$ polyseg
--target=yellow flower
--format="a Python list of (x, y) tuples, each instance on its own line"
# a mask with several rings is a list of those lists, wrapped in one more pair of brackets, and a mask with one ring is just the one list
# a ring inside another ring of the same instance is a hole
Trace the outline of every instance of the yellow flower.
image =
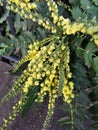
[(37, 81), (35, 81), (34, 85), (38, 86), (39, 84), (39, 82)]
[(76, 96), (73, 94), (71, 94), (70, 97), (73, 98)]
[(26, 87), (24, 87), (23, 90), (24, 93), (28, 93), (28, 88)]
[(31, 5), (31, 9), (36, 9), (37, 7), (35, 3), (30, 3)]
[(20, 6), (22, 7), (20, 8), (25, 8), (26, 6), (26, 4), (25, 3), (21, 2)]
[(4, 123), (6, 124), (8, 121), (9, 120), (3, 119)]
[(66, 48), (63, 44), (61, 47), (62, 51), (63, 50)]
[(66, 29), (66, 34), (68, 35), (72, 34), (72, 30), (71, 25), (68, 25)]
[(43, 22), (41, 19), (38, 19), (38, 23), (40, 26)]
[(45, 78), (45, 73), (44, 72), (41, 74), (43, 78), (44, 76)]
[(52, 89), (52, 93), (55, 94), (56, 92), (55, 88), (53, 91)]
[(43, 87), (44, 87), (44, 83), (41, 83), (40, 86)]
[(97, 46), (98, 44), (98, 39), (95, 39), (94, 41)]
[(72, 73), (68, 73), (67, 76), (68, 78), (72, 78)]
[(37, 75), (37, 79), (41, 79), (41, 74), (38, 73)]
[(43, 66), (43, 63), (39, 63), (38, 66), (40, 68), (44, 67)]
[(9, 116), (9, 120), (12, 120), (14, 118), (11, 116)]
[(22, 103), (21, 99), (18, 103), (20, 106)]
[(74, 85), (73, 82), (69, 82), (70, 89), (74, 89)]
[(47, 70), (46, 73), (48, 75), (50, 75), (50, 70)]
[(65, 20), (64, 19), (64, 17), (63, 16), (59, 16), (59, 21)]
[(50, 88), (49, 87), (45, 87), (44, 86), (43, 91), (50, 91)]
[(48, 84), (50, 84), (50, 83), (49, 79), (46, 79), (45, 82), (46, 86)]
[(69, 100), (66, 101), (69, 105), (71, 102), (70, 98)]
[(56, 76), (53, 74), (51, 74), (49, 78), (50, 80), (54, 80), (52, 79)]

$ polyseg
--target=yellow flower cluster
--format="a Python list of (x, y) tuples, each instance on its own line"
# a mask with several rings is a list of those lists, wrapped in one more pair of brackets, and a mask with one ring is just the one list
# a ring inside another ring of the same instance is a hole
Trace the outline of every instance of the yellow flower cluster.
[(92, 36), (96, 45), (98, 45), (98, 34), (96, 34)]
[[(48, 64), (44, 69), (44, 73), (41, 74), (44, 74), (45, 78), (44, 82), (43, 82), (40, 84), (41, 88), (40, 92), (38, 94), (38, 99), (35, 101), (39, 102), (43, 102), (44, 98), (44, 96), (48, 93), (50, 93), (52, 88), (55, 87), (55, 91), (57, 88), (56, 87), (58, 82), (58, 78), (57, 71), (56, 70), (60, 63), (60, 60), (57, 59), (57, 60), (53, 58), (53, 61), (51, 61), (52, 66)], [(52, 59), (51, 57), (50, 60)]]
[[(66, 37), (63, 36), (67, 35), (74, 35), (78, 32), (91, 35), (93, 38), (96, 45), (98, 45), (98, 38), (97, 31), (98, 33), (98, 28), (97, 26), (87, 25), (87, 23), (77, 21), (75, 22), (71, 22), (69, 18), (64, 18), (63, 16), (59, 16), (57, 4), (52, 0), (46, 0), (49, 10), (51, 13), (52, 20), (47, 19), (49, 18), (44, 18), (40, 15), (37, 12), (37, 4), (33, 3), (30, 3), (30, 0), (10, 0), (6, 2), (8, 3), (7, 7), (8, 9), (18, 13), (28, 19), (38, 22), (38, 24), (42, 26), (46, 29), (51, 31), (53, 33), (57, 33), (57, 35), (53, 37), (47, 38), (45, 40), (41, 41), (34, 42), (33, 44), (30, 44), (28, 52), (26, 56), (19, 62), (17, 66), (14, 70), (13, 72), (16, 72), (25, 62), (29, 61), (27, 68), (25, 69), (20, 77), (18, 77), (13, 86), (11, 90), (3, 100), (4, 101), (8, 100), (12, 95), (20, 94), (24, 94), (25, 98), (26, 100), (26, 97), (30, 89), (34, 87), (38, 87), (37, 99), (36, 97), (35, 102), (43, 102), (46, 95), (49, 95), (49, 99), (48, 110), (46, 118), (43, 126), (43, 130), (45, 130), (49, 122), (52, 115), (53, 115), (53, 111), (55, 104), (56, 97), (63, 96), (65, 102), (69, 104), (71, 104), (72, 100), (74, 97), (74, 92), (73, 94), (74, 87), (74, 83), (71, 81), (72, 75), (69, 64), (70, 62), (70, 54), (69, 43), (68, 43), (64, 41), (68, 41)], [(25, 100), (20, 99), (18, 103), (13, 108), (13, 112), (11, 116), (10, 116), (8, 120), (4, 119), (4, 125), (0, 128), (5, 128), (15, 117), (21, 108)], [(59, 33), (60, 37), (56, 37)], [(1, 0), (0, 4), (2, 4)]]
[(35, 49), (34, 46), (32, 49), (32, 45), (30, 45), (29, 48), (31, 50), (28, 50), (28, 54), (22, 58), (22, 60), (18, 62), (17, 66), (16, 67), (13, 71), (14, 72), (16, 72), (19, 68), (19, 66), (20, 68), (22, 64), (33, 59), (37, 53), (38, 52), (38, 48), (37, 45)]
[(24, 93), (22, 91), (24, 84), (24, 83), (26, 80), (29, 74), (27, 70), (24, 70), (23, 74), (20, 74), (22, 75), (18, 77), (16, 81), (15, 81), (13, 86), (11, 90), (10, 88), (10, 90), (7, 94), (2, 100), (0, 103), (2, 104), (3, 102), (7, 101), (12, 97), (16, 96), (16, 95)]
[(56, 24), (58, 20), (58, 8), (56, 3), (52, 0), (49, 1), (47, 0), (47, 4), (49, 8), (49, 11), (51, 11), (51, 15), (53, 19), (53, 23)]
[(64, 34), (70, 35), (74, 34), (78, 32), (82, 32), (82, 33), (91, 35), (93, 38), (96, 45), (98, 45), (98, 35), (96, 34), (98, 31), (98, 26), (95, 26), (91, 24), (88, 25), (84, 23), (79, 22), (75, 22), (73, 23), (67, 18), (66, 20), (63, 16), (59, 16), (57, 25), (59, 26), (57, 27), (62, 27), (63, 34), (66, 35)]
[(0, 0), (0, 4), (2, 7), (3, 3), (3, 0)]
[(70, 71), (70, 65), (69, 67), (70, 59), (70, 51), (68, 46), (64, 47), (64, 44), (62, 47), (63, 50), (65, 47), (66, 53), (64, 55), (64, 65), (66, 70), (64, 71), (66, 71), (64, 79), (64, 83), (62, 88), (62, 92), (64, 99), (64, 101), (68, 103), (69, 105), (74, 97), (73, 91), (74, 87), (74, 85), (72, 81), (69, 81), (70, 78), (72, 78), (72, 73)]
[[(26, 18), (31, 19), (33, 21), (37, 21), (39, 25), (40, 25), (49, 30), (51, 30), (52, 33), (57, 33), (59, 31), (58, 27), (61, 28), (61, 33), (63, 33), (63, 35), (70, 35), (74, 34), (78, 32), (80, 32), (91, 35), (93, 37), (94, 34), (95, 36), (97, 31), (98, 33), (98, 26), (92, 24), (88, 24), (84, 22), (78, 21), (79, 22), (74, 22), (72, 23), (67, 17), (67, 19), (62, 16), (59, 16), (58, 13), (58, 8), (56, 2), (55, 2), (52, 0), (46, 0), (47, 4), (49, 8), (49, 11), (51, 11), (51, 16), (53, 20), (53, 22), (46, 18), (44, 18), (36, 12), (37, 13), (33, 12), (32, 11), (32, 10), (37, 9), (37, 5), (35, 3), (31, 2), (28, 0), (11, 0), (7, 1), (8, 5), (7, 3), (7, 7), (10, 11), (11, 10), (15, 12), (18, 13)], [(98, 41), (95, 37), (94, 41), (96, 45), (98, 45)], [(3, 0), (1, 1), (1, 5), (2, 3)], [(57, 27), (56, 25), (57, 23)]]
[(32, 3), (28, 1), (14, 0), (9, 0), (7, 3), (7, 9), (12, 11), (16, 13), (18, 13), (22, 16), (28, 19), (32, 19), (32, 21), (37, 21), (36, 16), (34, 13), (35, 10), (37, 10), (37, 7), (35, 3), (33, 1)]
[(21, 99), (17, 102), (15, 106), (13, 106), (13, 110), (11, 114), (9, 115), (8, 119), (3, 119), (3, 124), (0, 128), (0, 130), (5, 130), (7, 126), (11, 124), (14, 119), (15, 121), (16, 116), (18, 115), (21, 110), (23, 105), (24, 105), (26, 98), (26, 96), (22, 95)]
[(69, 105), (74, 97), (73, 91), (74, 87), (73, 81), (72, 83), (71, 81), (67, 83), (66, 77), (64, 80), (64, 85), (62, 91), (64, 97), (64, 101), (68, 103)]
[(54, 87), (49, 94), (49, 99), (48, 110), (46, 118), (43, 125), (43, 130), (46, 130), (51, 118), (54, 113), (55, 102), (57, 97), (56, 91)]
[[(64, 79), (64, 84), (62, 88), (62, 93), (64, 97), (64, 101), (67, 101), (65, 102), (70, 103), (72, 99), (75, 96), (71, 96), (73, 95), (73, 89), (69, 89), (72, 88), (72, 82), (68, 82), (68, 79), (72, 77), (72, 72), (71, 74), (69, 65), (70, 59), (70, 52), (68, 47), (64, 45), (59, 46), (58, 45), (56, 49), (56, 47), (54, 43), (53, 43), (46, 46), (42, 46), (35, 56), (36, 57), (33, 57), (28, 65), (28, 70), (29, 75), (24, 85), (23, 90), (24, 93), (27, 94), (29, 89), (30, 88), (34, 86), (40, 86), (40, 90), (38, 94), (38, 99), (37, 97), (36, 102), (43, 102), (45, 96), (46, 94), (51, 92), (52, 88), (54, 88), (57, 94), (58, 88), (59, 77), (59, 73), (60, 61), (61, 63), (60, 58), (62, 58), (62, 50), (64, 53), (64, 59), (63, 57), (64, 66), (65, 70), (64, 70), (66, 77), (66, 85)], [(29, 48), (32, 48), (32, 46), (31, 44)], [(70, 94), (68, 96), (68, 94), (70, 90)], [(67, 99), (65, 99), (65, 98), (67, 94)], [(65, 91), (67, 88), (68, 92)], [(35, 45), (36, 47), (36, 44)], [(60, 49), (57, 49), (58, 48)]]
[(40, 48), (40, 49), (36, 55), (30, 62), (28, 65), (28, 71), (33, 73), (28, 78), (23, 89), (24, 92), (27, 93), (28, 93), (28, 90), (31, 85), (35, 86), (39, 86), (39, 82), (44, 76), (45, 78), (45, 73), (44, 69), (48, 69), (47, 66), (45, 68), (44, 63), (48, 57), (52, 54), (52, 52), (55, 48), (55, 44), (49, 44), (48, 46), (44, 46)]
[[(49, 99), (48, 110), (47, 114), (43, 127), (44, 127), (43, 130), (46, 129), (51, 117), (53, 114), (55, 103), (56, 98), (59, 96), (59, 90), (61, 90), (60, 95), (64, 97), (64, 101), (70, 104), (72, 100), (74, 97), (73, 91), (74, 87), (73, 83), (70, 81), (69, 80), (72, 76), (69, 65), (70, 59), (70, 51), (68, 45), (68, 43), (59, 43), (59, 37), (51, 37), (39, 42), (34, 42), (34, 44), (29, 46), (29, 50), (28, 51), (27, 56), (20, 61), (14, 72), (25, 62), (29, 60), (28, 66), (27, 67), (23, 72), (21, 76), (16, 80), (11, 90), (5, 98), (4, 100), (6, 101), (11, 95), (20, 94), (27, 96), (26, 95), (28, 94), (29, 90), (33, 89), (33, 87), (37, 87), (38, 89), (37, 97), (35, 100), (35, 102), (43, 102), (44, 99), (46, 95), (49, 95)], [(64, 77), (64, 82), (61, 83), (60, 79), (61, 81), (59, 70), (60, 70), (62, 66), (61, 65), (60, 67), (61, 61), (63, 65)], [(8, 120), (13, 120), (14, 118), (13, 114), (12, 112), (12, 116), (10, 116)], [(19, 100), (19, 107), (22, 103), (21, 100), (20, 102)], [(5, 124), (9, 123), (5, 120), (6, 123)], [(61, 87), (61, 89), (58, 88)]]
[(10, 0), (9, 2), (8, 0), (7, 9), (12, 11), (16, 13), (18, 13), (22, 16), (28, 19), (30, 19), (35, 22), (39, 22), (37, 23), (45, 28), (45, 29), (50, 30), (53, 32), (51, 33), (56, 33), (56, 28), (49, 19), (47, 19), (40, 16), (42, 15), (39, 15), (39, 13), (32, 12), (32, 10), (37, 10), (37, 5), (34, 3), (30, 3), (29, 1), (25, 1), (24, 2), (22, 1), (21, 1), (17, 0), (19, 1), (15, 0)]
[(95, 44), (98, 45), (98, 39), (94, 39)]
[(34, 3), (30, 3), (30, 1), (28, 0), (9, 0), (8, 3), (10, 5), (13, 3), (17, 5), (15, 6), (19, 6), (21, 9), (26, 9), (24, 10), (29, 11), (37, 8), (36, 4)]

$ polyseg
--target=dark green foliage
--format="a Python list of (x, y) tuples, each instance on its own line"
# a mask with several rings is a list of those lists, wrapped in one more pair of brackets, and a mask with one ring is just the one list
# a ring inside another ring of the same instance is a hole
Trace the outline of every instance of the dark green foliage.
[[(24, 18), (17, 14), (9, 13), (9, 11), (6, 11), (2, 17), (1, 20), (0, 24), (4, 22), (7, 24), (4, 24), (4, 26), (3, 30), (5, 27), (4, 34), (5, 35), (1, 36), (2, 42), (0, 45), (0, 56), (8, 54), (6, 55), (14, 55), (20, 58), (22, 56), (26, 54), (28, 47), (29, 44), (36, 39), (39, 40), (37, 39), (42, 39), (46, 37), (47, 33), (43, 28), (39, 27), (37, 23), (35, 22), (30, 21), (32, 20), (28, 20)], [(7, 21), (6, 20), (6, 19), (9, 14), (10, 16), (14, 22), (13, 24), (15, 31), (16, 34), (14, 35), (10, 33), (11, 29)]]
[(28, 97), (23, 107), (22, 112), (22, 117), (25, 117), (28, 112), (32, 106), (33, 105), (34, 107), (35, 103), (34, 103), (36, 98), (37, 98), (38, 91), (38, 87), (33, 86), (31, 91), (31, 88), (28, 93)]
[[(74, 129), (77, 130), (85, 130), (84, 122), (89, 119), (92, 115), (91, 119), (94, 122), (90, 125), (95, 128), (95, 127), (98, 128), (98, 48), (93, 42), (92, 38), (88, 35), (81, 34), (77, 32), (75, 35), (68, 36), (69, 48), (70, 46), (71, 54), (71, 61), (70, 63), (71, 69), (73, 73), (73, 80), (75, 84), (75, 87), (74, 91), (76, 96), (72, 104), (73, 108)], [(7, 11), (6, 11), (4, 15), (1, 17), (0, 22), (5, 29), (6, 27), (4, 35), (2, 38), (2, 42), (0, 45), (0, 55), (6, 54), (11, 55), (15, 55), (19, 57), (23, 56), (27, 52), (28, 46), (32, 41), (44, 39), (48, 35), (51, 33), (44, 29), (35, 22), (33, 22), (24, 18), (17, 14), (17, 15), (14, 14)], [(59, 0), (58, 6), (59, 10), (59, 14), (64, 16), (65, 17), (71, 17), (71, 20), (76, 21), (84, 21), (88, 26), (88, 20), (92, 20), (92, 26), (94, 21), (98, 20), (98, 0), (69, 0), (68, 2), (69, 10), (66, 10), (65, 6), (62, 6), (62, 5)], [(28, 97), (22, 111), (22, 117), (24, 117), (32, 106), (33, 105), (35, 105), (35, 99), (36, 99), (39, 88), (37, 90), (35, 86), (32, 86), (33, 89), (29, 91), (28, 96)], [(72, 118), (70, 118), (71, 113), (68, 104), (63, 104), (65, 105), (61, 108), (65, 111), (64, 112), (68, 114), (65, 118), (65, 116), (58, 120), (58, 122), (62, 125), (68, 125), (68, 126), (72, 125)], [(49, 16), (49, 12), (45, 1), (41, 1), (43, 2), (37, 2), (38, 7), (38, 11), (37, 13), (41, 12), (42, 16), (50, 18)], [(60, 81), (58, 85), (60, 85), (58, 92), (61, 97), (61, 93), (62, 87), (64, 80), (64, 70), (61, 61), (61, 67), (59, 73), (59, 75)], [(6, 19), (9, 15), (10, 14), (14, 22), (14, 26), (16, 34), (17, 35), (12, 35), (10, 32), (11, 30), (9, 25)], [(18, 71), (23, 70), (25, 66), (24, 65), (20, 67)], [(61, 34), (60, 37), (62, 38)], [(4, 24), (5, 21), (5, 26)]]

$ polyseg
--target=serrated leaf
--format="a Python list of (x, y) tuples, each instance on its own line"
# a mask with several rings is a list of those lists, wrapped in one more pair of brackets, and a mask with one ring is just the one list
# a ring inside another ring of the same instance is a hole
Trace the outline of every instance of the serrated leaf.
[(6, 22), (6, 19), (9, 15), (9, 11), (7, 9), (6, 11), (2, 17), (0, 19), (0, 24), (4, 22), (5, 20)]
[(94, 5), (98, 5), (98, 0), (93, 0), (93, 2), (96, 4)]
[(81, 10), (78, 6), (74, 6), (76, 7), (73, 7), (71, 11), (72, 13), (73, 18), (76, 20), (81, 17), (82, 17), (83, 12)]
[(79, 0), (69, 0), (69, 3), (74, 4), (72, 5), (76, 5), (79, 4)]
[(19, 14), (17, 14), (15, 18), (14, 25), (16, 33), (17, 33), (21, 30), (20, 29), (22, 26), (21, 19), (20, 21), (21, 18)]
[(40, 34), (39, 35), (42, 37), (40, 38), (45, 38), (46, 36), (45, 31), (40, 28), (39, 26), (36, 30), (38, 31), (36, 32)]
[(74, 77), (75, 87), (79, 90), (83, 90), (87, 88), (89, 85), (90, 87), (90, 81), (88, 80), (86, 67), (84, 66), (83, 62), (78, 59), (77, 60), (76, 64), (75, 62), (74, 74), (75, 76)]
[(97, 7), (93, 5), (92, 4), (88, 10), (87, 9), (88, 16), (92, 19), (96, 16), (97, 18), (98, 14), (98, 7)]
[(88, 67), (90, 67), (93, 59), (91, 58), (93, 58), (93, 54), (97, 51), (98, 51), (98, 49), (95, 44), (91, 43), (88, 43), (85, 49), (83, 57), (84, 57), (85, 63)]
[(90, 100), (88, 96), (83, 92), (81, 91), (79, 94), (80, 97), (79, 100), (82, 105), (89, 105), (90, 104)]
[(86, 1), (81, 0), (80, 2), (81, 6), (81, 8), (86, 9), (88, 8), (86, 7), (90, 7), (90, 1), (88, 0), (84, 0)]

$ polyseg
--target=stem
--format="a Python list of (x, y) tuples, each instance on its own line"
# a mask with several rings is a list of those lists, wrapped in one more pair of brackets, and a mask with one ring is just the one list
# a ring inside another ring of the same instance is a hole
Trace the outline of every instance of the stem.
[(70, 104), (70, 108), (71, 116), (71, 130), (74, 130), (74, 116), (72, 104)]

